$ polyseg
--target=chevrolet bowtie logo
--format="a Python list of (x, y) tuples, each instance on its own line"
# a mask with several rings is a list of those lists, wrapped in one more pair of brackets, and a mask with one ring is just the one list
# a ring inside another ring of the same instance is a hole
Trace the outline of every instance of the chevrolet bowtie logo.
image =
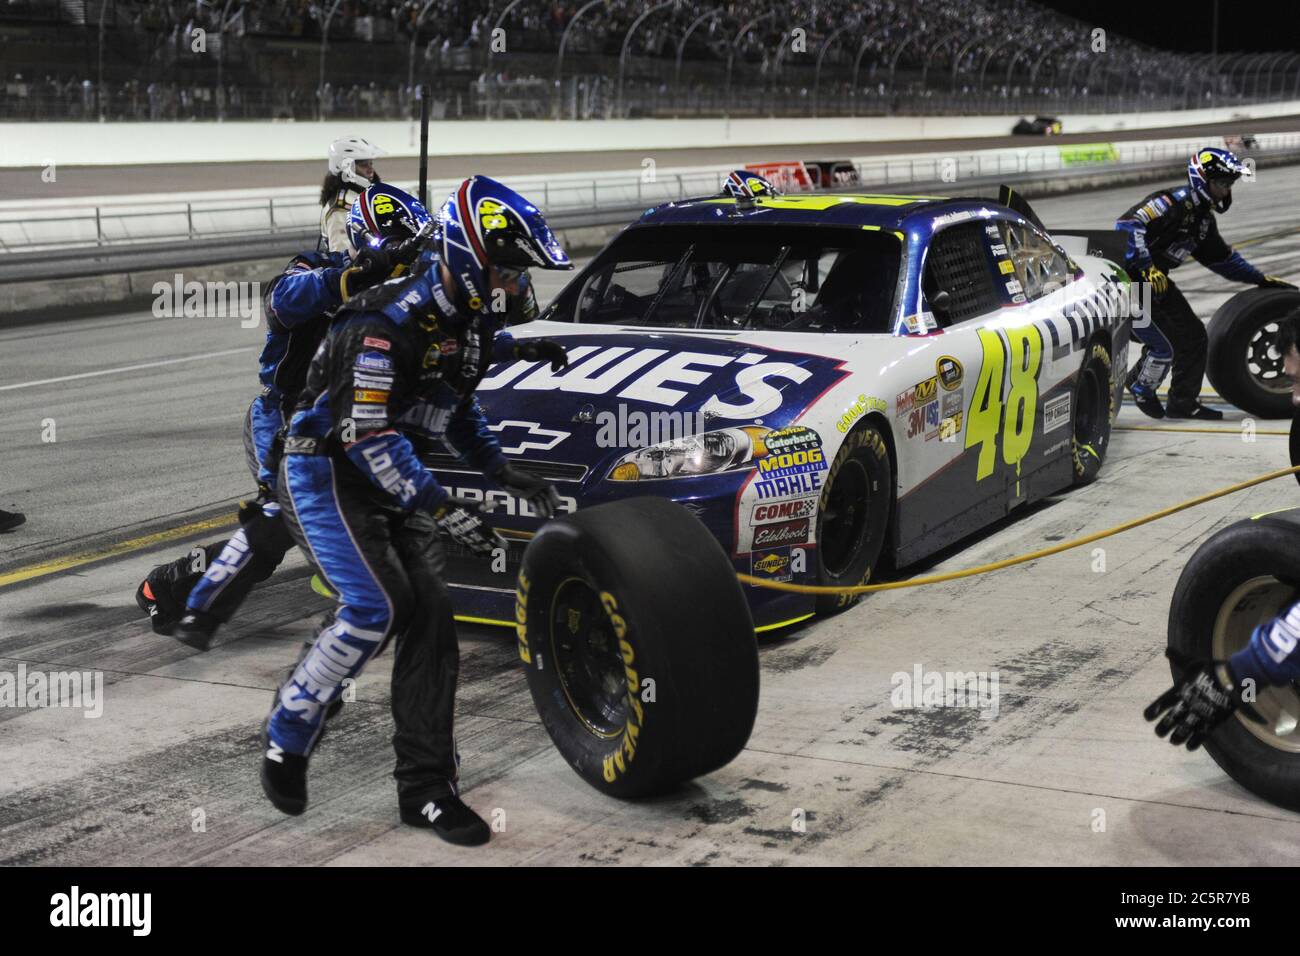
[[(490, 430), (496, 433), (504, 454), (521, 454), (527, 450), (549, 451), (555, 447), (572, 433), (542, 428), (539, 423), (513, 420), (505, 420), (489, 426)], [(510, 440), (517, 444), (507, 444)], [(504, 437), (509, 431), (509, 438)]]

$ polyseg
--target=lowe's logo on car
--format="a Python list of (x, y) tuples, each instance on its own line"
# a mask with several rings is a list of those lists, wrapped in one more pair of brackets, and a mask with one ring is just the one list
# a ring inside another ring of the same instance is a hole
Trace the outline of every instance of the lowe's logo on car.
[(555, 337), (568, 348), (569, 367), (554, 373), (548, 364), (520, 360), (493, 367), (477, 388), (480, 393), (508, 387), (517, 391), (554, 391), (584, 395), (607, 395), (669, 407), (684, 403), (716, 418), (750, 419), (770, 414), (785, 405), (803, 407), (842, 377), (841, 361), (818, 356), (761, 351), (762, 347), (681, 337), (683, 347), (676, 348), (675, 337), (667, 335), (645, 336), (645, 340), (670, 347), (638, 347), (601, 341), (627, 343), (629, 336)]

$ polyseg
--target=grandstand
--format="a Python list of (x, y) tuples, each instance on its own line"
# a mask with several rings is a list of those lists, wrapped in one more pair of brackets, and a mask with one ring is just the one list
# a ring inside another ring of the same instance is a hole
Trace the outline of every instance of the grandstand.
[(505, 0), (212, 0), (0, 0), (0, 48), (5, 66), (0, 82), (0, 118), (74, 120), (396, 118), (412, 114), (415, 84), (429, 84), (433, 115), (443, 118), (567, 118), (1081, 112), (1181, 109), (1293, 98), (1300, 83), (1300, 54), (1185, 55), (1163, 51), (1111, 34), (1100, 52), (1090, 26), (1025, 0), (956, 0), (942, 5), (911, 0), (755, 0), (751, 3)]

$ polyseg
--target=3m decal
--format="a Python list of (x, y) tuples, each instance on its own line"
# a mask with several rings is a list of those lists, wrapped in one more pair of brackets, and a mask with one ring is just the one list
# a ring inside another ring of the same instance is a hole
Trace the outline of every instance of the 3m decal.
[(1035, 325), (1003, 330), (979, 329), (978, 334), (983, 351), (983, 359), (967, 417), (965, 449), (980, 446), (976, 480), (982, 480), (994, 473), (998, 439), (1001, 434), (1002, 461), (1018, 471), (1032, 440), (1038, 393), (1038, 375), (1041, 365), (1043, 341), (1041, 332)]

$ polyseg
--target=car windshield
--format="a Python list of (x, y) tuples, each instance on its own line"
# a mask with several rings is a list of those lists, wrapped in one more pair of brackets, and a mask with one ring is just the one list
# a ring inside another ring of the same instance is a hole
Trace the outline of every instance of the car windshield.
[(542, 317), (557, 321), (677, 328), (770, 329), (840, 332), (891, 332), (901, 244), (893, 234), (838, 227), (818, 227), (755, 223), (751, 224), (647, 226), (626, 231), (566, 287)]

